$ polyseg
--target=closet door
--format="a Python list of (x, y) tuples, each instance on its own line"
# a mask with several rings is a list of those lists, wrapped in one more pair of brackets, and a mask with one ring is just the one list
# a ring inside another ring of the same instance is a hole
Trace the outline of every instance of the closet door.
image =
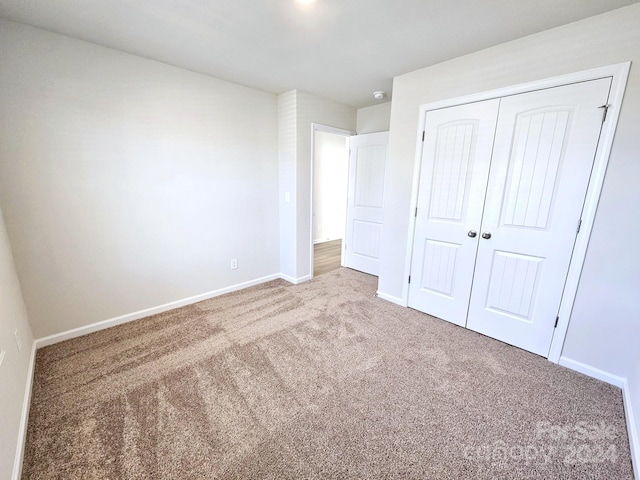
[(607, 103), (611, 79), (606, 78), (502, 98), (501, 102), (476, 264), (467, 327), (479, 332), (544, 356), (548, 354), (571, 257), (603, 120), (603, 111), (600, 107)]
[(463, 326), (466, 321), (480, 227), (498, 110), (500, 101), (496, 99), (427, 112), (420, 177), (418, 207), (414, 237), (409, 294), (409, 306)]

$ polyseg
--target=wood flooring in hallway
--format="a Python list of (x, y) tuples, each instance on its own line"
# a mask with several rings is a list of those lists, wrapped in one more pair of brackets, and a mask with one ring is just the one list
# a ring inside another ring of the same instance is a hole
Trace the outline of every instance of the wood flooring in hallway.
[(341, 264), (341, 259), (342, 239), (319, 243), (314, 245), (314, 277), (340, 268)]

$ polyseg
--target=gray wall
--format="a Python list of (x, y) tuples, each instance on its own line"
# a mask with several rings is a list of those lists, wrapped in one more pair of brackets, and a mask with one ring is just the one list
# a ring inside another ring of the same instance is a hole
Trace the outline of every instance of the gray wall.
[[(33, 338), (24, 303), (1, 210), (0, 211), (0, 350), (6, 352), (0, 371), (0, 383), (2, 390), (0, 397), (0, 459), (0, 478), (5, 479), (11, 478), (17, 446), (22, 440), (20, 433), (20, 423), (28, 378), (29, 364), (33, 342)], [(14, 337), (14, 332), (17, 328), (22, 346), (19, 352)]]
[(357, 109), (357, 134), (375, 133), (389, 130), (390, 126), (391, 102), (386, 102), (381, 104)]
[[(23, 25), (1, 21), (0, 32), (0, 199), (31, 323), (37, 338), (237, 284), (279, 272), (277, 117), (276, 96)], [(230, 271), (230, 258), (238, 258), (239, 269)]]

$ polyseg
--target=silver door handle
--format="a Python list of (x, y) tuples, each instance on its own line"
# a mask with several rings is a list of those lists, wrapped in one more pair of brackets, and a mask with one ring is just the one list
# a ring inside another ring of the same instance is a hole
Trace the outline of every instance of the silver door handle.
[(490, 239), (492, 235), (491, 234), (490, 232), (483, 232), (485, 233), (481, 233), (483, 234), (481, 235), (483, 239)]
[(468, 236), (472, 238), (476, 237), (477, 233), (475, 230), (471, 230), (468, 232)]

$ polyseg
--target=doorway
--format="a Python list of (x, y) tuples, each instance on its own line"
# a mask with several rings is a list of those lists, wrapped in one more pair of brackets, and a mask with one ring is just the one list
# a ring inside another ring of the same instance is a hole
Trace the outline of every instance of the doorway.
[(310, 269), (312, 277), (326, 273), (337, 269), (344, 265), (343, 258), (343, 241), (345, 233), (347, 201), (349, 150), (349, 139), (352, 133), (348, 131), (313, 123), (312, 140), (312, 161), (311, 170), (312, 174), (311, 229), (311, 262)]

